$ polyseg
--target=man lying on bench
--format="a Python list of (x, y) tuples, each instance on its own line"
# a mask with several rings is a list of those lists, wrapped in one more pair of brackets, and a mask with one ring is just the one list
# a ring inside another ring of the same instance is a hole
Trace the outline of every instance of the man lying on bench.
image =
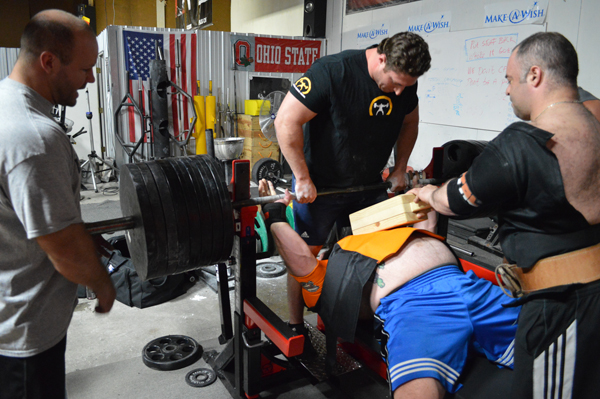
[[(292, 197), (287, 191), (284, 199), (263, 206), (267, 227), (272, 234), (274, 242), (290, 273), (301, 285), (306, 306), (320, 314), (325, 323), (327, 335), (334, 331), (336, 336), (353, 338), (359, 311), (367, 310), (383, 323), (383, 333), (388, 338), (382, 352), (388, 367), (388, 378), (394, 398), (443, 398), (446, 391), (453, 393), (461, 386), (457, 381), (471, 352), (482, 353), (491, 361), (505, 367), (513, 368), (513, 348), (519, 307), (506, 308), (501, 305), (512, 301), (498, 287), (475, 276), (472, 272), (463, 273), (456, 258), (440, 237), (427, 231), (406, 227), (366, 234), (346, 237), (336, 244), (328, 260), (317, 260), (303, 240), (287, 223), (286, 208)], [(260, 196), (276, 195), (272, 183), (262, 180), (259, 185)]]

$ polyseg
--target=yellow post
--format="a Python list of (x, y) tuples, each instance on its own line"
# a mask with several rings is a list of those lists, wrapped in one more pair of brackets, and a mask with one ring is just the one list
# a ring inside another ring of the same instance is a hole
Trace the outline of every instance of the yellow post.
[(213, 129), (213, 137), (215, 138), (217, 137), (217, 133), (215, 129), (216, 117), (216, 97), (212, 95), (212, 81), (209, 81), (209, 96), (206, 97), (206, 129)]
[[(205, 131), (206, 122), (205, 111), (205, 106), (204, 97), (200, 95), (196, 95), (194, 98), (194, 105), (197, 115), (197, 120), (195, 126), (194, 133), (194, 137), (196, 141), (196, 146), (195, 150), (196, 154), (207, 154)], [(197, 93), (200, 93), (200, 83), (201, 82), (197, 81)]]

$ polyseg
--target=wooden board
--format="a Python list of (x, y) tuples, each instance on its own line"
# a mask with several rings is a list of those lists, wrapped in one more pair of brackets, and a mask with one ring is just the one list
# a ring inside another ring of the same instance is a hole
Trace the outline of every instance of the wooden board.
[(364, 234), (415, 223), (427, 219), (417, 219), (417, 212), (426, 210), (432, 208), (427, 204), (422, 202), (414, 203), (414, 194), (403, 194), (394, 197), (349, 215), (352, 230), (354, 235)]
[(260, 131), (259, 118), (258, 116), (254, 116), (250, 115), (249, 115), (242, 114), (238, 115), (238, 129), (255, 130), (256, 130)]

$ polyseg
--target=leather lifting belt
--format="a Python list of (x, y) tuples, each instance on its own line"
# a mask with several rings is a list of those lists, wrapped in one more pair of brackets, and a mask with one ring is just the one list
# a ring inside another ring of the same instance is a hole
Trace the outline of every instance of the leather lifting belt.
[(567, 253), (546, 258), (539, 261), (529, 270), (516, 267), (514, 270), (521, 284), (521, 287), (524, 292), (528, 292), (540, 290), (557, 286), (581, 283), (588, 283), (600, 279), (600, 242), (599, 244)]

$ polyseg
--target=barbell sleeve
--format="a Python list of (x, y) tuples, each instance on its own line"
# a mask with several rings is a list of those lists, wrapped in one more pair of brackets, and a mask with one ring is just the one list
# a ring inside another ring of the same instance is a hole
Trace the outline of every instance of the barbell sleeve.
[(133, 217), (122, 217), (118, 218), (95, 222), (89, 223), (85, 223), (85, 227), (88, 232), (93, 235), (107, 233), (124, 230), (131, 229), (135, 227), (135, 221)]

